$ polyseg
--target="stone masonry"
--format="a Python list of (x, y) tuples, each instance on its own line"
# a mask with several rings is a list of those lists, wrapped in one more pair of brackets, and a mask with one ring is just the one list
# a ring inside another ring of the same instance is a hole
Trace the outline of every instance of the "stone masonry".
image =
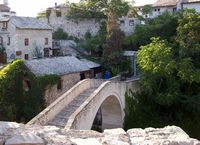
[(68, 90), (72, 87), (77, 83), (80, 81), (80, 73), (71, 73), (73, 74), (69, 74), (61, 76), (62, 84), (62, 89), (57, 89), (57, 84), (47, 88), (47, 89), (44, 96), (45, 96), (45, 106), (48, 106), (59, 97), (60, 97), (60, 95)]
[(169, 126), (162, 128), (152, 128), (140, 129), (142, 128), (131, 129), (126, 132), (122, 128), (115, 129), (105, 130), (101, 133), (95, 131), (89, 130), (67, 130), (58, 128), (54, 126), (41, 126), (35, 125), (27, 126), (29, 125), (20, 124), (12, 122), (0, 122), (0, 145), (200, 145), (200, 141), (196, 139), (190, 138), (181, 128), (174, 126)]

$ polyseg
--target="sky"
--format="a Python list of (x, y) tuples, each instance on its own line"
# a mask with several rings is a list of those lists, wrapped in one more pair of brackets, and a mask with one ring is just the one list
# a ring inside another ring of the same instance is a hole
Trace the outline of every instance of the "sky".
[[(17, 14), (17, 16), (25, 16), (36, 17), (37, 13), (43, 10), (44, 10), (49, 7), (53, 7), (55, 4), (56, 1), (57, 3), (58, 4), (65, 3), (66, 0), (8, 0), (9, 6), (11, 9), (11, 11), (15, 11)], [(136, 4), (136, 5), (140, 5), (149, 4), (154, 2), (157, 0), (135, 0)], [(78, 2), (78, 0), (68, 0), (71, 2)], [(3, 0), (0, 0), (0, 3), (3, 3)]]

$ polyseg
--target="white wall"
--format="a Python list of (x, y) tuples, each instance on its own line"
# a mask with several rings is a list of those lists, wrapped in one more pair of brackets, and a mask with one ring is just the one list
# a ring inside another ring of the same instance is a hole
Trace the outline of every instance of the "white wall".
[(198, 12), (200, 12), (200, 2), (198, 3), (193, 3), (183, 4), (183, 8), (194, 9)]
[[(44, 55), (43, 50), (45, 48), (52, 48), (52, 31), (50, 30), (42, 30), (20, 29), (16, 29), (16, 33), (14, 35), (14, 46), (15, 52), (18, 51), (22, 51), (22, 55), (17, 58), (24, 58), (25, 53), (26, 54), (29, 54), (29, 59), (31, 59), (33, 58), (33, 54), (36, 47), (37, 46)], [(25, 38), (28, 38), (29, 40), (29, 45), (27, 46), (25, 46), (24, 41)], [(45, 45), (45, 38), (48, 38), (48, 45)]]
[[(123, 22), (125, 23), (120, 25), (120, 29), (127, 35), (129, 35), (133, 33), (134, 31), (135, 26), (138, 24), (139, 24), (139, 20), (137, 18), (133, 18), (124, 17), (120, 18), (119, 19), (119, 24), (121, 19), (122, 20), (125, 21)], [(129, 24), (132, 22), (130, 21), (134, 21), (133, 25)]]

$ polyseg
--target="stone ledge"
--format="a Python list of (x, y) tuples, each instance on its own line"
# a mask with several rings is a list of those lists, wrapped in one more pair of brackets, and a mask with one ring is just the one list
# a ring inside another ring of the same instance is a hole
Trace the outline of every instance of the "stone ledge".
[(53, 126), (26, 125), (9, 122), (0, 122), (1, 133), (0, 138), (0, 145), (44, 145), (48, 144), (49, 145), (200, 145), (200, 141), (196, 139), (191, 138), (180, 128), (176, 126), (169, 126), (162, 128), (151, 128), (141, 129), (139, 128), (131, 129), (126, 132), (122, 128), (114, 129), (110, 129), (106, 130), (102, 133), (90, 130), (71, 130), (61, 129), (57, 127)]

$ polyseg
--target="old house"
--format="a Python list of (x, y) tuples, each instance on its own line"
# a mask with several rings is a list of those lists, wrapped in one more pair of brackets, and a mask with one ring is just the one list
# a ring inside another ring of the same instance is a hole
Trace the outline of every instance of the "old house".
[[(200, 0), (157, 0), (156, 2), (151, 5), (152, 6), (152, 10), (151, 14), (149, 14), (143, 17), (152, 18), (156, 17), (165, 12), (168, 12), (173, 13), (181, 10), (186, 8), (189, 9), (194, 9), (198, 12), (200, 12)], [(138, 12), (139, 15), (143, 15), (142, 12), (143, 6), (137, 6), (136, 8)]]
[(182, 0), (181, 7), (183, 8), (194, 9), (198, 12), (200, 12), (200, 0)]
[[(66, 56), (64, 57), (57, 57), (51, 58), (37, 59), (29, 60), (25, 62), (26, 67), (36, 76), (43, 76), (52, 74), (60, 76), (60, 79), (57, 85), (55, 85), (52, 87), (47, 88), (45, 95), (45, 99), (46, 105), (47, 106), (60, 96), (59, 95), (68, 90), (81, 80), (87, 78), (94, 78), (94, 74), (92, 69), (96, 67), (99, 67), (99, 64), (93, 63), (90, 61), (82, 61), (73, 56)], [(87, 63), (90, 62), (89, 64)]]
[(52, 28), (48, 25), (40, 21), (35, 18), (27, 17), (22, 17), (12, 16), (12, 17), (0, 19), (0, 43), (3, 48), (4, 48), (7, 55), (7, 59), (8, 61), (16, 58), (20, 58), (28, 60), (34, 58), (44, 57), (48, 57), (52, 54), (51, 50), (52, 46)]

